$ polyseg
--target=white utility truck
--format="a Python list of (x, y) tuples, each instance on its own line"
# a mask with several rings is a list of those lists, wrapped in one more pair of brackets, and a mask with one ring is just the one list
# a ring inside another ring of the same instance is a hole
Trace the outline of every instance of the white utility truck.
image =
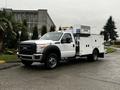
[(17, 53), (18, 57), (25, 66), (29, 66), (34, 62), (38, 62), (45, 63), (45, 66), (50, 69), (55, 68), (61, 60), (66, 59), (72, 58), (74, 59), (80, 57), (87, 56), (88, 60), (92, 60), (93, 61), (98, 60), (98, 56), (99, 57), (103, 58), (104, 56), (104, 37), (100, 35), (96, 35), (90, 34), (90, 27), (88, 26), (81, 26), (80, 28), (76, 29), (71, 29), (63, 31), (61, 31), (49, 32), (44, 35), (38, 40), (32, 40), (24, 41), (20, 43), (19, 48)]

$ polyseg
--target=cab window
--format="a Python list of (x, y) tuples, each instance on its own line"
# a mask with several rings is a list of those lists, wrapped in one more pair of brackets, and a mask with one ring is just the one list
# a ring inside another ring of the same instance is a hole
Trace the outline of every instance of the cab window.
[(72, 42), (72, 38), (71, 34), (67, 33), (65, 33), (61, 41), (61, 43), (71, 43)]

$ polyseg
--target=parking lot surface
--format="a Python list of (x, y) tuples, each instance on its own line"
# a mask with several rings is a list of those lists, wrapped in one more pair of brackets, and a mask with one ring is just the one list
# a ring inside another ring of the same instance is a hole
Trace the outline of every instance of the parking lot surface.
[(0, 70), (0, 90), (120, 90), (120, 50), (118, 50), (118, 51), (111, 54), (106, 54), (104, 59), (100, 59), (97, 61), (93, 62), (89, 62), (85, 59), (77, 60), (73, 60), (66, 63), (62, 63), (60, 66), (53, 70), (46, 70), (42, 64), (33, 64), (32, 67), (27, 68), (25, 67), (21, 64), (17, 66), (9, 68), (2, 70)]

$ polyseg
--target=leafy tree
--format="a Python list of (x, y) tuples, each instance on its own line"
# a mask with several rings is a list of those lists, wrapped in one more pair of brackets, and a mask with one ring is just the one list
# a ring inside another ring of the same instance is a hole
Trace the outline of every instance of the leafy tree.
[(13, 25), (12, 21), (13, 19), (13, 15), (10, 13), (5, 12), (7, 11), (0, 11), (0, 33), (1, 37), (0, 41), (2, 45), (1, 46), (2, 49), (6, 47), (8, 48), (12, 48), (14, 46), (10, 44), (10, 43), (14, 41), (16, 37), (16, 34), (13, 29)]
[(23, 32), (21, 32), (20, 41), (23, 41), (28, 40), (29, 37), (27, 29), (27, 21), (25, 20), (23, 20), (23, 26), (21, 31)]
[(50, 28), (50, 32), (54, 32), (55, 30), (55, 26), (51, 26)]
[(38, 29), (36, 25), (33, 30), (32, 40), (38, 39)]
[[(109, 38), (112, 42), (112, 40), (116, 40), (116, 39), (118, 36), (116, 31), (115, 30), (116, 28), (115, 23), (112, 18), (112, 17), (111, 15), (107, 22), (105, 26), (104, 27), (105, 34), (104, 35), (106, 38), (108, 34), (109, 35), (108, 40)], [(106, 41), (108, 41), (107, 38)]]
[(0, 12), (0, 52), (2, 48), (3, 49), (2, 52), (4, 49), (5, 48), (16, 48), (18, 44), (18, 40), (20, 36), (19, 35), (18, 31), (22, 31), (21, 36), (21, 40), (23, 41), (24, 40), (28, 40), (27, 25), (27, 23), (25, 19), (22, 24), (18, 22), (15, 21), (13, 15), (14, 17), (14, 14), (10, 12), (6, 12), (5, 10), (1, 11)]
[(42, 27), (41, 32), (41, 36), (43, 36), (46, 32), (47, 34), (47, 29), (45, 25), (43, 26)]
[(17, 48), (20, 42), (20, 38), (19, 31), (22, 31), (23, 26), (22, 23), (14, 22), (13, 28), (16, 34), (16, 39), (14, 41), (14, 48)]

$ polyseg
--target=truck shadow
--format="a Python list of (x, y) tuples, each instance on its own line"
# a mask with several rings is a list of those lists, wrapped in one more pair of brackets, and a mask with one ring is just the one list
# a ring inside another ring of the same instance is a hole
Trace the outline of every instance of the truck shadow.
[[(102, 59), (97, 60), (99, 61), (89, 61), (85, 58), (81, 58), (79, 59), (75, 59), (67, 60), (62, 62), (54, 69), (51, 70), (55, 70), (60, 69), (67, 68), (65, 69), (72, 67), (73, 66), (77, 66), (75, 67), (79, 66), (79, 68), (82, 64), (82, 66), (86, 65), (84, 66), (89, 65), (96, 65), (96, 66), (101, 64), (99, 63), (103, 63), (105, 61)], [(22, 65), (23, 70), (24, 69), (31, 70), (44, 70), (45, 71), (49, 69), (46, 69), (43, 63), (33, 63), (32, 66), (28, 67), (26, 67)]]
[(89, 61), (85, 58), (81, 58), (79, 59), (73, 59), (66, 62), (60, 63), (59, 67), (58, 68), (68, 67), (75, 66), (75, 67), (79, 66), (82, 67), (80, 66), (84, 66), (89, 65), (87, 66), (92, 65), (99, 65), (99, 64), (104, 62), (104, 60), (102, 59), (100, 59), (96, 61)]

